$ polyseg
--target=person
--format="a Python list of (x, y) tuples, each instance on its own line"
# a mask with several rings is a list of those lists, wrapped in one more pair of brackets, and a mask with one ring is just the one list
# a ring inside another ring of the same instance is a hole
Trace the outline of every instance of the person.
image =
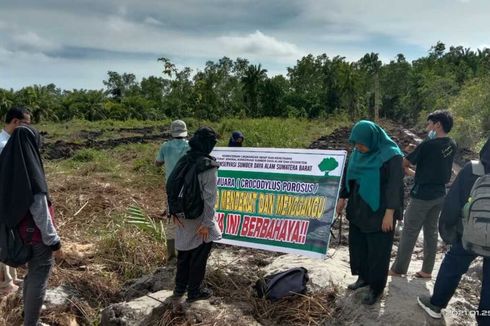
[(241, 147), (243, 146), (244, 136), (240, 131), (234, 131), (231, 136), (229, 140), (228, 147)]
[[(415, 274), (416, 277), (430, 279), (435, 261), (438, 237), (437, 232), (438, 219), (446, 192), (446, 184), (450, 180), (454, 156), (456, 151), (456, 144), (448, 135), (453, 125), (452, 115), (447, 111), (438, 110), (428, 115), (427, 122), (427, 130), (430, 136), (418, 146), (405, 158), (403, 163), (406, 174), (414, 176), (414, 184), (410, 194), (410, 200), (404, 216), (404, 224), (396, 258), (390, 270), (389, 275), (394, 276), (399, 276), (407, 274), (413, 250), (421, 229), (423, 227), (424, 241), (424, 256), (422, 269)], [(411, 163), (416, 166), (415, 172), (410, 168)]]
[(175, 243), (178, 250), (176, 280), (175, 288), (173, 293), (175, 298), (181, 298), (187, 291), (187, 301), (191, 302), (209, 298), (212, 294), (211, 290), (202, 286), (205, 274), (207, 262), (213, 242), (221, 239), (221, 231), (215, 218), (215, 205), (217, 197), (217, 162), (209, 155), (217, 142), (217, 135), (213, 129), (207, 127), (203, 127), (198, 129), (189, 142), (191, 150), (178, 162), (194, 162), (197, 166), (198, 176), (204, 207), (201, 216), (196, 219), (179, 219), (174, 216), (174, 220), (177, 225)]
[(32, 244), (32, 256), (27, 265), (27, 275), (23, 281), (24, 326), (33, 326), (38, 324), (42, 305), (46, 291), (48, 278), (53, 264), (53, 252), (60, 254), (61, 242), (53, 221), (53, 211), (49, 203), (49, 195), (44, 170), (39, 151), (40, 135), (34, 128), (26, 125), (20, 125), (13, 132), (2, 153), (2, 158), (0, 162), (0, 218), (2, 222), (11, 227), (18, 227), (23, 240)]
[[(1, 154), (15, 128), (22, 124), (30, 124), (30, 113), (25, 107), (13, 107), (7, 111), (5, 119), (5, 125), (0, 134), (0, 154)], [(23, 281), (17, 277), (16, 269), (8, 266), (0, 262), (0, 296), (15, 292), (18, 290), (18, 285)]]
[(346, 216), (349, 221), (349, 249), (351, 273), (359, 276), (356, 282), (347, 287), (352, 290), (369, 286), (369, 290), (362, 299), (362, 304), (373, 305), (381, 295), (386, 285), (396, 220), (401, 218), (401, 211), (403, 204), (403, 177), (402, 160), (403, 154), (397, 145), (386, 133), (381, 127), (371, 121), (361, 120), (352, 129), (349, 142), (355, 146), (348, 162), (336, 211), (340, 216), (347, 202)]
[[(467, 271), (471, 263), (477, 256), (465, 250), (462, 244), (463, 225), (462, 221), (463, 217), (462, 213), (464, 205), (468, 202), (473, 185), (479, 176), (474, 174), (472, 168), (472, 163), (468, 162), (459, 173), (453, 183), (445, 199), (440, 216), (439, 227), (439, 232), (441, 237), (445, 243), (450, 244), (450, 249), (445, 255), (439, 270), (434, 287), (432, 296), (419, 296), (417, 299), (419, 305), (433, 318), (442, 318), (441, 310), (447, 307), (448, 303), (454, 294), (463, 274)], [(490, 257), (483, 257), (483, 264), (482, 279), (480, 301), (476, 317), (479, 325), (490, 325)], [(490, 137), (480, 152), (480, 161), (484, 168), (486, 174), (490, 174)]]
[[(165, 165), (165, 181), (168, 181), (168, 178), (180, 158), (185, 155), (189, 148), (188, 142), (186, 138), (188, 134), (186, 123), (181, 120), (174, 120), (170, 126), (172, 139), (162, 144), (157, 154), (155, 161), (155, 166), (160, 166)], [(176, 256), (175, 247), (175, 225), (169, 224), (166, 229), (166, 243), (168, 259), (170, 260)]]

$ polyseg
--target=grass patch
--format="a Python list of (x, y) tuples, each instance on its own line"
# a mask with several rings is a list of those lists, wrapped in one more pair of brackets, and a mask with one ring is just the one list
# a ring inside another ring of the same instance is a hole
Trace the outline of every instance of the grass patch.
[[(227, 118), (217, 122), (198, 120), (193, 118), (185, 119), (188, 129), (191, 134), (201, 126), (212, 126), (221, 136), (218, 146), (227, 146), (229, 137), (234, 130), (241, 130), (245, 136), (245, 146), (250, 147), (304, 148), (314, 140), (326, 134), (339, 127), (353, 124), (346, 115), (333, 115), (325, 118), (312, 120), (293, 118), (267, 118), (249, 119)], [(161, 128), (169, 129), (171, 120), (145, 121), (132, 120), (122, 121), (107, 120), (91, 122), (82, 120), (73, 120), (65, 123), (42, 123), (35, 127), (46, 133), (50, 142), (61, 140), (75, 142), (81, 142), (80, 131), (97, 132), (95, 139), (100, 140), (119, 138), (126, 135), (131, 130), (125, 131), (123, 136), (118, 129)]]
[(139, 277), (146, 274), (152, 273), (156, 268), (166, 264), (166, 255), (165, 244), (157, 241), (151, 236), (133, 227), (121, 227), (108, 234), (100, 240), (97, 246), (97, 256), (99, 256), (102, 263), (122, 277), (123, 281)]

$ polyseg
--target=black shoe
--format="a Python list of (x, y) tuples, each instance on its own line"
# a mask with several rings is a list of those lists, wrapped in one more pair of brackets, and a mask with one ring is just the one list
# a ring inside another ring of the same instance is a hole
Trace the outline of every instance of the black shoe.
[(442, 317), (441, 310), (441, 308), (431, 304), (431, 297), (429, 296), (419, 296), (418, 298), (417, 296), (417, 301), (420, 307), (422, 307), (426, 313), (430, 315), (432, 318), (439, 319)]
[(369, 285), (368, 283), (363, 280), (363, 279), (359, 277), (356, 282), (353, 283), (348, 285), (347, 288), (351, 290), (356, 290), (356, 289), (364, 287)]
[(183, 297), (186, 292), (184, 289), (184, 291), (178, 290), (174, 290), (172, 295), (171, 297), (176, 299), (179, 298)]
[(375, 304), (380, 296), (380, 295), (381, 294), (377, 295), (371, 290), (370, 289), (363, 298), (361, 302), (366, 305), (371, 305)]
[(210, 289), (206, 288), (202, 288), (198, 294), (194, 295), (188, 295), (188, 297), (186, 301), (189, 303), (194, 302), (200, 300), (204, 300), (209, 298), (213, 295), (213, 291)]

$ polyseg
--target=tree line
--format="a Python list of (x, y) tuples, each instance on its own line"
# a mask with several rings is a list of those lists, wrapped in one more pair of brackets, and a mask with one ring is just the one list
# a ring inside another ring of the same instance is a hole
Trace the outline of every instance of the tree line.
[[(490, 73), (490, 49), (474, 50), (460, 46), (451, 46), (447, 49), (445, 43), (439, 42), (423, 57), (409, 63), (402, 53), (388, 63), (382, 64), (377, 53), (367, 53), (357, 61), (351, 62), (340, 56), (330, 57), (325, 54), (315, 56), (311, 54), (297, 60), (296, 65), (287, 69), (287, 75), (268, 76), (266, 69), (259, 64), (251, 64), (247, 59), (239, 58), (235, 60), (224, 57), (215, 62), (207, 61), (203, 69), (194, 73), (189, 67), (178, 69), (168, 58), (159, 58), (163, 71), (156, 76), (145, 77), (139, 82), (134, 74), (109, 71), (107, 79), (103, 81), (105, 89), (95, 90), (82, 89), (62, 90), (53, 84), (28, 86), (16, 91), (0, 88), (0, 112), (2, 116), (13, 105), (24, 105), (30, 107), (35, 123), (41, 120), (64, 121), (76, 118), (92, 121), (106, 119), (156, 119), (182, 117), (215, 120), (225, 117), (293, 117), (318, 118), (337, 113), (346, 113), (353, 119), (364, 117), (375, 118), (380, 116), (407, 123), (415, 122), (420, 112), (449, 108), (456, 103), (465, 102), (460, 96), (475, 96), (467, 89), (478, 89), (489, 97), (488, 84)], [(481, 123), (490, 125), (490, 113), (487, 120)]]

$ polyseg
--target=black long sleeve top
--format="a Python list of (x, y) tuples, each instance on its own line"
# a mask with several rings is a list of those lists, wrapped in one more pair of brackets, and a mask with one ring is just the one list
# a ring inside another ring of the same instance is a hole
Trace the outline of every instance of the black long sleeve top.
[[(340, 198), (348, 199), (346, 211), (347, 218), (350, 222), (359, 227), (362, 232), (378, 232), (382, 230), (381, 228), (386, 209), (394, 209), (394, 224), (397, 219), (402, 220), (404, 188), (403, 180), (404, 174), (402, 164), (403, 159), (402, 156), (394, 156), (383, 164), (380, 169), (380, 204), (378, 210), (374, 211), (370, 207), (359, 194), (359, 186), (355, 180), (350, 180), (350, 192), (345, 186), (345, 182), (342, 182), (342, 186), (340, 194)], [(344, 179), (346, 174), (344, 171)]]

